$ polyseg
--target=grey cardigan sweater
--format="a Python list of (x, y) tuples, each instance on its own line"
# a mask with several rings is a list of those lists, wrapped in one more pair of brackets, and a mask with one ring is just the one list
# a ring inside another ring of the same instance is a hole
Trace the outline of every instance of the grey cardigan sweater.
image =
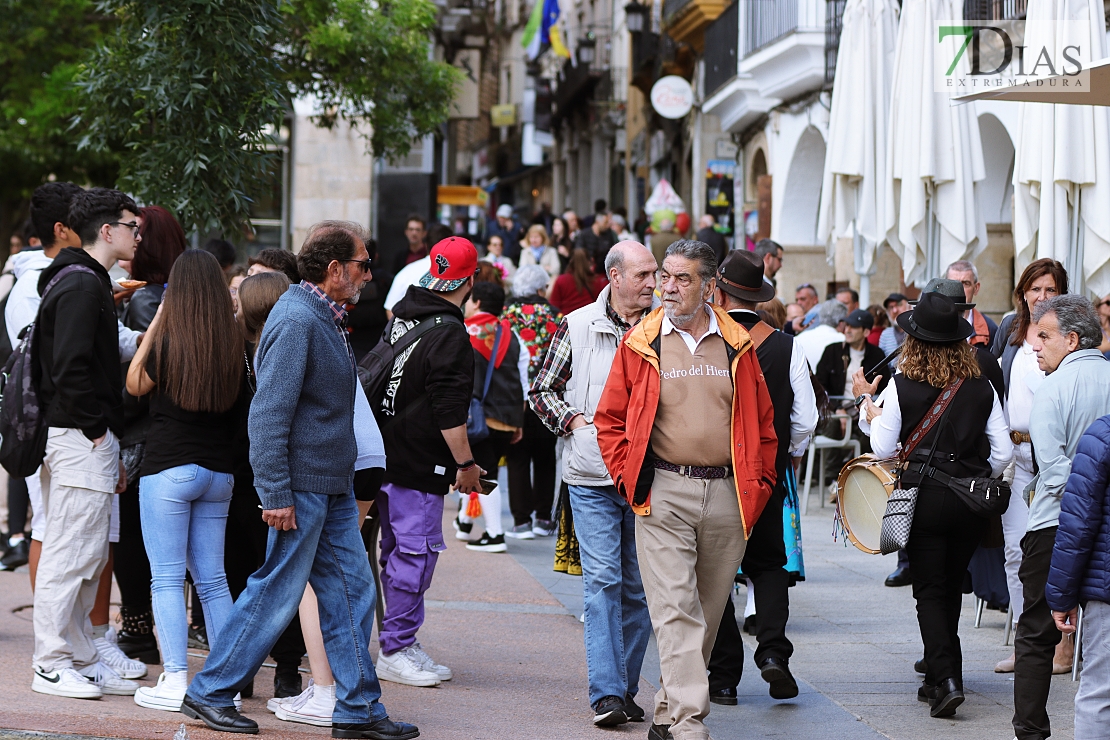
[(249, 412), (250, 459), (256, 487), (264, 509), (269, 510), (294, 506), (294, 491), (338, 495), (351, 491), (356, 450), (353, 422), (356, 376), (345, 335), (339, 330), (326, 303), (295, 284), (276, 303), (267, 320), (256, 353), (257, 390)]

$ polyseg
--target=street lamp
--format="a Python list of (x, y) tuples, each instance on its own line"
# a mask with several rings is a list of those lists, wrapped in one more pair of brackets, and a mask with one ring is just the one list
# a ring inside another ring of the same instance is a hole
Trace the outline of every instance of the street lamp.
[(595, 58), (595, 51), (596, 39), (591, 31), (587, 36), (579, 40), (577, 53), (579, 63), (588, 66), (592, 64)]
[(630, 2), (623, 7), (626, 15), (626, 25), (630, 33), (639, 33), (644, 32), (648, 7), (638, 2)]

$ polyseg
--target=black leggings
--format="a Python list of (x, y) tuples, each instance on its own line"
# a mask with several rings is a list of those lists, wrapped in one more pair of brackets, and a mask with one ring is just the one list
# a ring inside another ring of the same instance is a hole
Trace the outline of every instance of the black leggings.
[(139, 480), (128, 481), (127, 490), (119, 496), (120, 524), (119, 542), (115, 546), (115, 553), (113, 570), (120, 591), (121, 605), (131, 613), (142, 614), (151, 609), (151, 570), (143, 539), (139, 499)]
[(547, 520), (552, 519), (552, 508), (555, 486), (556, 461), (555, 456), (556, 437), (543, 423), (531, 409), (526, 408), (522, 440), (508, 448), (507, 459), (510, 509), (516, 526), (530, 522), (534, 511), (538, 519)]
[(909, 539), (906, 549), (911, 563), (912, 585), (928, 671), (924, 682), (931, 686), (952, 677), (962, 686), (962, 656), (958, 627), (963, 595), (963, 586), (969, 562), (979, 543), (987, 522), (974, 514), (954, 493), (946, 488), (920, 486)]
[(27, 526), (29, 502), (28, 490), (25, 478), (9, 477), (7, 497), (8, 519), (8, 535), (29, 531)]

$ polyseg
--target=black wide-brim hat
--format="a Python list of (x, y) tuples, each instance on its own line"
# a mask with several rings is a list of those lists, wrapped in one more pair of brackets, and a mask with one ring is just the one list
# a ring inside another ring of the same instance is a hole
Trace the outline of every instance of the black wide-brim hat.
[(927, 343), (948, 343), (965, 340), (974, 333), (974, 329), (968, 321), (962, 318), (961, 312), (954, 301), (949, 297), (937, 292), (923, 293), (915, 308), (898, 316), (897, 323), (908, 335)]
[(764, 279), (763, 262), (757, 255), (745, 249), (738, 249), (731, 252), (720, 265), (717, 275), (717, 287), (726, 293), (740, 300), (755, 303), (765, 302), (776, 296), (775, 287)]

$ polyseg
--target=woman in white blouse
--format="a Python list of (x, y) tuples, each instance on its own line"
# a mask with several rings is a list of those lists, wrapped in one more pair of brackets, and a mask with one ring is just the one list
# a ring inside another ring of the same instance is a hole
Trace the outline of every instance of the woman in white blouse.
[(1005, 418), (995, 390), (983, 374), (973, 349), (965, 341), (974, 331), (950, 298), (938, 293), (925, 293), (915, 309), (898, 317), (898, 324), (907, 334), (896, 374), (881, 397), (881, 409), (867, 398), (864, 411), (870, 423), (871, 446), (877, 458), (894, 458), (947, 389), (955, 392), (945, 423), (931, 427), (909, 454), (902, 476), (902, 487), (920, 487), (907, 547), (927, 668), (924, 684), (918, 691), (918, 700), (929, 702), (931, 717), (950, 717), (963, 700), (962, 655), (957, 631), (962, 601), (962, 585), (968, 564), (987, 527), (987, 520), (973, 513), (953, 491), (922, 471), (931, 449), (936, 444), (930, 466), (954, 477), (998, 477), (1006, 467), (1013, 453)]
[[(1028, 509), (1023, 492), (1034, 476), (1032, 447), (1029, 435), (1029, 423), (1034, 393), (1045, 378), (1032, 347), (1037, 328), (1031, 319), (1033, 309), (1039, 302), (1068, 292), (1068, 276), (1062, 264), (1048, 257), (1033, 261), (1023, 272), (1014, 291), (1015, 314), (1003, 318), (991, 350), (1003, 370), (1006, 392), (1004, 407), (1011, 439), (1015, 446), (1012, 487), (1013, 492), (1008, 509), (1002, 519), (1005, 544), (1005, 567), (1014, 627), (1023, 610), (1023, 589), (1018, 573), (1022, 558), (1021, 541), (1027, 531)], [(1072, 643), (1064, 638), (1058, 646), (1054, 661), (1054, 673), (1065, 673), (1071, 671)], [(1001, 673), (1013, 672), (1016, 655), (1012, 655), (995, 665), (995, 671)]]

